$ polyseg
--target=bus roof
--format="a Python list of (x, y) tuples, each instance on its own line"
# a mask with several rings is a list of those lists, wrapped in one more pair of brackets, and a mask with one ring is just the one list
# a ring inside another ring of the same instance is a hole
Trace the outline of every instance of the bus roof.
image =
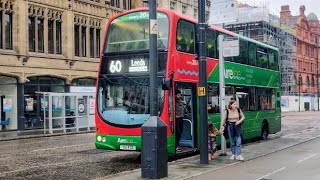
[[(279, 51), (279, 49), (275, 47), (261, 42), (247, 37), (233, 32), (214, 25), (210, 25), (209, 27), (213, 29), (231, 36), (236, 37), (243, 40), (257, 44), (264, 47), (269, 48), (274, 50)], [(156, 10), (169, 14), (174, 14), (174, 15), (192, 22), (197, 23), (198, 21), (198, 20), (185, 15), (180, 14), (174, 11), (164, 8), (159, 8)], [(146, 11), (149, 9), (146, 7), (141, 7), (143, 8), (138, 8), (127, 11), (124, 11), (124, 12), (117, 15), (110, 19), (111, 20), (128, 13), (136, 12), (141, 11)]]

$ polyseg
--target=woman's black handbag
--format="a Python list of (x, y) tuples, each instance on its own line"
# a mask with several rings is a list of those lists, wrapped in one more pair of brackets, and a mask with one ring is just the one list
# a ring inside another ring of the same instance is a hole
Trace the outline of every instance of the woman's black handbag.
[(228, 127), (229, 123), (227, 120), (224, 128), (223, 136), (224, 136), (226, 140), (229, 139), (228, 131)]

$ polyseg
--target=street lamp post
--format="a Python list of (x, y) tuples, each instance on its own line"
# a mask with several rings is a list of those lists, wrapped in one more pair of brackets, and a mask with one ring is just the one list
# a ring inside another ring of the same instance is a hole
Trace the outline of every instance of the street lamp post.
[(319, 44), (320, 37), (317, 37), (316, 40), (316, 64), (317, 68), (316, 72), (317, 70), (316, 74), (317, 80), (316, 78), (317, 84), (316, 82), (317, 86), (317, 97), (318, 111), (320, 110), (319, 107), (320, 107), (319, 104), (319, 56), (318, 58), (319, 54), (319, 48), (318, 44)]
[(160, 119), (158, 112), (158, 84), (157, 86), (158, 76), (157, 74), (158, 70), (158, 61), (157, 38), (158, 33), (157, 14), (157, 7), (156, 0), (148, 0), (149, 10), (149, 61), (150, 81), (149, 85), (150, 91), (150, 116), (148, 120), (142, 125), (141, 130), (141, 170), (141, 174), (142, 178), (157, 179), (163, 178), (168, 176), (168, 170), (167, 137), (167, 127), (165, 123)]
[(198, 0), (198, 8), (199, 6), (198, 14), (199, 18), (198, 33), (199, 40), (198, 41), (199, 53), (198, 51), (199, 65), (199, 85), (198, 90), (200, 113), (200, 164), (208, 164), (208, 130), (207, 121), (208, 123), (207, 104), (207, 89), (206, 58), (206, 51), (205, 44), (206, 28), (207, 26), (205, 22), (205, 1), (203, 0)]
[(300, 102), (301, 91), (301, 87), (302, 79), (301, 73), (299, 76), (299, 85), (298, 83), (299, 87), (299, 113), (301, 111), (300, 107), (301, 105), (300, 104), (301, 100)]

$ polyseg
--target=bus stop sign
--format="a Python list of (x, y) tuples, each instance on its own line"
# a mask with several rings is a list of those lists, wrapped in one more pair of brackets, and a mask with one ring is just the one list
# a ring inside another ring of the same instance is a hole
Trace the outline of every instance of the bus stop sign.
[(226, 57), (230, 57), (239, 56), (239, 39), (230, 38), (230, 39), (228, 38), (226, 39), (224, 39), (223, 44), (223, 56)]

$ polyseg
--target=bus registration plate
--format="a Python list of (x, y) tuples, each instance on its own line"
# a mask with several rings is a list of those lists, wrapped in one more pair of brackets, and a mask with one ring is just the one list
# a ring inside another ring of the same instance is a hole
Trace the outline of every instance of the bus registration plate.
[(136, 150), (136, 146), (124, 145), (120, 145), (120, 149), (123, 150)]

